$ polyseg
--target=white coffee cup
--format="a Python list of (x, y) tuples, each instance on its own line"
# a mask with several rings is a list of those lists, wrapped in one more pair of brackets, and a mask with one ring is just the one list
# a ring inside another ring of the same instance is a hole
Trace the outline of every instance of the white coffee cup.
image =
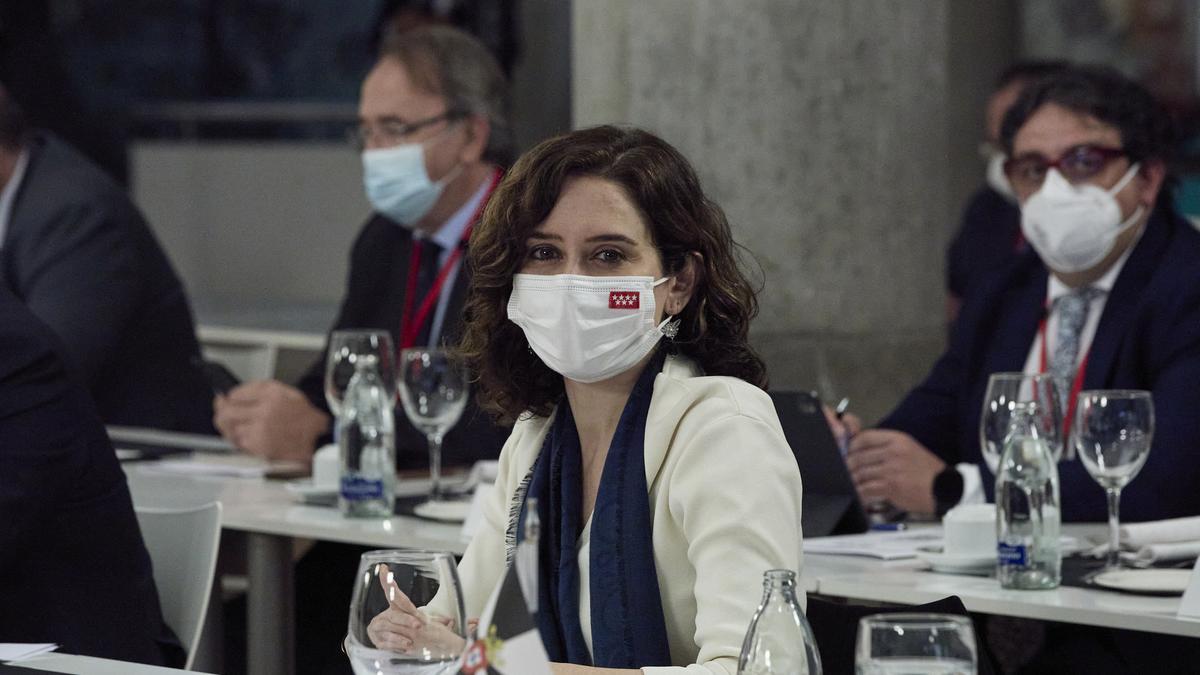
[(995, 556), (997, 551), (996, 522), (996, 512), (994, 504), (971, 504), (957, 506), (946, 513), (943, 519), (943, 552), (948, 555), (977, 556)]
[(312, 482), (314, 487), (336, 489), (339, 483), (340, 469), (340, 461), (339, 446), (335, 444), (328, 444), (321, 447), (314, 453), (312, 467)]

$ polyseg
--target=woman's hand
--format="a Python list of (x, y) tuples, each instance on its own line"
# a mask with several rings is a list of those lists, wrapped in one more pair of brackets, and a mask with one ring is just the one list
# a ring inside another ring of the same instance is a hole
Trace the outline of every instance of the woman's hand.
[(465, 640), (455, 632), (453, 622), (450, 618), (427, 614), (416, 607), (394, 582), (391, 572), (382, 564), (375, 569), (389, 603), (389, 608), (372, 619), (366, 631), (376, 648), (399, 652), (406, 654), (421, 650), (439, 654), (457, 654), (462, 652), (466, 644)]

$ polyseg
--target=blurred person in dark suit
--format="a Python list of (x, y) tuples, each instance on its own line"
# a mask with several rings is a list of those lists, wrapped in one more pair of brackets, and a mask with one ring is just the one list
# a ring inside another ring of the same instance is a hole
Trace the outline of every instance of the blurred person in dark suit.
[(149, 557), (143, 543), (124, 476), (95, 409), (81, 385), (69, 373), (55, 348), (60, 342), (22, 303), (0, 284), (0, 568), (0, 642), (56, 643), (67, 653), (159, 665), (182, 666), (185, 652), (162, 618)]
[[(462, 263), (469, 235), (511, 154), (507, 84), (496, 61), (477, 39), (447, 26), (427, 26), (389, 35), (362, 87), (357, 137), (362, 149), (365, 190), (375, 211), (361, 230), (351, 252), (348, 285), (333, 329), (376, 329), (391, 332), (395, 347), (454, 345), (460, 332), (469, 273)], [(215, 423), (222, 435), (244, 451), (267, 457), (309, 461), (318, 442), (329, 437), (333, 423), (324, 394), (325, 355), (321, 355), (295, 387), (273, 380), (248, 382), (215, 399)], [(447, 435), (443, 462), (450, 466), (496, 458), (507, 434), (471, 403), (460, 421)], [(396, 410), (397, 465), (401, 468), (427, 467), (426, 437)]]
[(33, 128), (18, 105), (0, 85), (0, 281), (63, 341), (67, 365), (77, 372), (89, 390), (105, 423), (211, 434), (211, 393), (194, 361), (199, 353), (191, 311), (183, 286), (146, 222), (123, 190), (91, 162), (53, 134)]
[(24, 0), (20, 2), (0, 2), (0, 80), (39, 127), (53, 132), (94, 162), (123, 186), (127, 184), (128, 174), (125, 130), (120, 116), (109, 109), (102, 114), (90, 108), (78, 88), (72, 84), (66, 65), (66, 43), (57, 32), (56, 15), (63, 15), (64, 3), (47, 0)]
[(987, 162), (986, 181), (969, 199), (946, 256), (947, 306), (947, 320), (952, 323), (957, 315), (968, 288), (975, 279), (1012, 262), (1027, 248), (1020, 230), (1020, 209), (1003, 167), (1006, 156), (1000, 138), (1001, 124), (1005, 114), (1030, 82), (1062, 69), (1068, 64), (1064, 61), (1023, 61), (1010, 66), (998, 77), (985, 109), (985, 139), (979, 150)]

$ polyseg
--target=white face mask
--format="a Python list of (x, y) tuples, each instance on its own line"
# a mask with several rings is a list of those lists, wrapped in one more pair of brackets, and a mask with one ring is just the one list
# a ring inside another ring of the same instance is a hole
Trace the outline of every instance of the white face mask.
[(986, 181), (991, 188), (1011, 202), (1016, 203), (1017, 199), (1003, 167), (1007, 157), (1003, 152), (992, 152), (987, 158)]
[(447, 184), (457, 176), (462, 167), (458, 166), (439, 181), (433, 182), (426, 171), (424, 146), (419, 143), (409, 143), (388, 148), (365, 150), (362, 154), (365, 190), (369, 201), (375, 210), (403, 226), (411, 228), (427, 214), (436, 202)]
[(1140, 165), (1134, 164), (1112, 189), (1106, 190), (1092, 184), (1072, 185), (1055, 169), (1050, 169), (1041, 188), (1026, 201), (1022, 208), (1022, 232), (1048, 268), (1061, 273), (1072, 273), (1086, 270), (1100, 263), (1112, 250), (1119, 235), (1139, 220), (1145, 208), (1141, 205), (1123, 222), (1120, 207), (1115, 197), (1137, 173)]
[(633, 367), (652, 350), (662, 336), (668, 318), (657, 324), (654, 288), (667, 280), (644, 276), (604, 277), (564, 274), (556, 275), (516, 274), (513, 280), (513, 291), (507, 307), (508, 318), (523, 329), (531, 348), (548, 367), (567, 378), (586, 384), (610, 378)]

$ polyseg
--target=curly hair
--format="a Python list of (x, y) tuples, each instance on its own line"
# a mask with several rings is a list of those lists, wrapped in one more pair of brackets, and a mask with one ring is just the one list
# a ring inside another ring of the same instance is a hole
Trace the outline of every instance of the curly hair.
[(564, 393), (563, 379), (530, 351), (521, 329), (506, 318), (513, 279), (526, 260), (528, 236), (548, 217), (568, 179), (581, 176), (600, 177), (619, 186), (638, 210), (669, 275), (681, 269), (690, 255), (698, 253), (696, 287), (691, 299), (677, 317), (682, 321), (673, 348), (697, 362), (706, 374), (733, 376), (765, 389), (767, 385), (766, 367), (748, 343), (749, 324), (758, 311), (756, 293), (739, 265), (741, 247), (734, 242), (724, 211), (704, 195), (692, 166), (674, 147), (652, 134), (636, 128), (601, 126), (567, 133), (543, 142), (524, 154), (502, 180), (470, 237), (468, 259), (473, 279), (465, 309), (465, 328), (458, 352), (478, 382), (480, 405), (505, 423), (525, 414), (547, 416)]

